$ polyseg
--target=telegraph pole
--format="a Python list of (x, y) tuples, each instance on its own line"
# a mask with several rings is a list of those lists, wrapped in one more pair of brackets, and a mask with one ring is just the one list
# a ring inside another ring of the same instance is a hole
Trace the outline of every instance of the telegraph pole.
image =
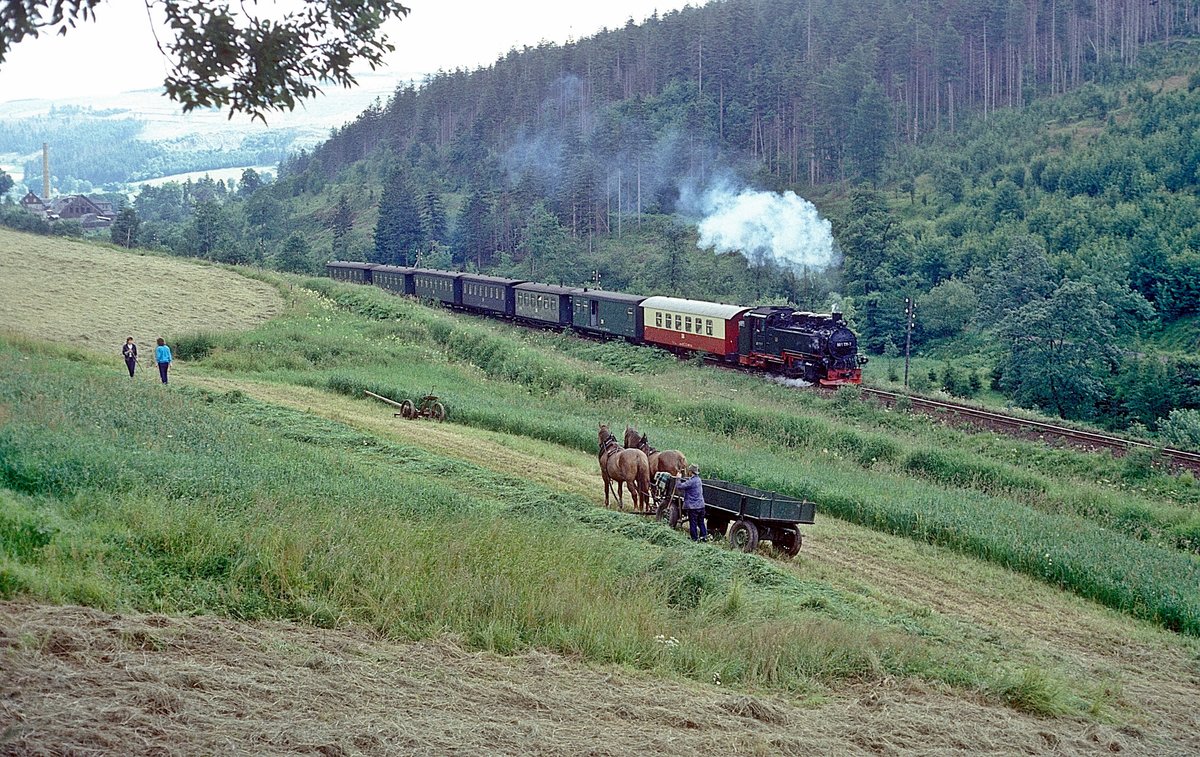
[(911, 345), (911, 338), (912, 330), (915, 324), (915, 318), (916, 302), (915, 297), (906, 297), (905, 302), (906, 333), (904, 387), (907, 392), (909, 381), (909, 372)]

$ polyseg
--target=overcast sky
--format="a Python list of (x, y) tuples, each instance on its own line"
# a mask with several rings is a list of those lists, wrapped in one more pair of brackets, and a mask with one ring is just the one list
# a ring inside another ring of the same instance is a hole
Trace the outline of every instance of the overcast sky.
[[(398, 82), (442, 69), (488, 65), (512, 48), (547, 41), (559, 43), (588, 36), (603, 28), (621, 28), (630, 17), (637, 23), (653, 14), (704, 3), (700, 0), (511, 0), (505, 3), (494, 0), (411, 0), (409, 17), (388, 27), (388, 38), (398, 48), (388, 59), (387, 73), (393, 73)], [(156, 47), (144, 4), (135, 0), (109, 0), (98, 5), (95, 23), (84, 23), (64, 37), (50, 35), (24, 41), (14, 47), (0, 69), (0, 102), (29, 98), (56, 99), (160, 87), (169, 69)]]

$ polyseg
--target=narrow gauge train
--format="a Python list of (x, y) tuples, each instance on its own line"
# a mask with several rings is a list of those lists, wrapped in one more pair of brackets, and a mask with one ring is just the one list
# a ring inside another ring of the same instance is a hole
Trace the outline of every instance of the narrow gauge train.
[(861, 365), (868, 360), (857, 352), (857, 338), (846, 326), (840, 313), (815, 314), (778, 306), (747, 307), (660, 296), (645, 297), (604, 290), (556, 286), (478, 274), (340, 261), (327, 263), (327, 272), (332, 279), (374, 285), (392, 292), (440, 302), (448, 306), (534, 325), (565, 329), (663, 347), (679, 353), (701, 352), (721, 362), (772, 372), (827, 386), (861, 384)]

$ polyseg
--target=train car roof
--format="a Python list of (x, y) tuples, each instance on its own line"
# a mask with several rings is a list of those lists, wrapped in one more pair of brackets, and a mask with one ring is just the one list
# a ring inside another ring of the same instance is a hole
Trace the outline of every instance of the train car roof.
[(381, 267), (377, 264), (349, 261), (330, 261), (326, 263), (327, 267), (351, 268), (358, 269), (373, 269)]
[(379, 272), (404, 273), (407, 274), (415, 271), (416, 269), (410, 267), (387, 265), (375, 265), (375, 270)]
[(646, 299), (644, 296), (628, 294), (620, 292), (597, 289), (585, 288), (573, 292), (573, 296), (577, 296), (602, 300), (635, 304), (639, 304)]
[(414, 268), (410, 271), (415, 274), (433, 275), (456, 278), (466, 275), (461, 272), (453, 272), (434, 269)]
[(533, 282), (526, 282), (517, 285), (515, 288), (523, 291), (531, 291), (561, 295), (568, 294), (581, 294), (583, 289), (576, 287), (567, 287), (558, 285), (544, 284)]
[(641, 304), (643, 308), (649, 308), (702, 316), (719, 318), (727, 320), (747, 311), (750, 309), (742, 306), (660, 296), (645, 298)]
[(511, 279), (507, 278), (474, 273), (462, 273), (463, 280), (469, 279), (474, 282), (479, 282), (508, 285), (524, 283), (526, 280)]

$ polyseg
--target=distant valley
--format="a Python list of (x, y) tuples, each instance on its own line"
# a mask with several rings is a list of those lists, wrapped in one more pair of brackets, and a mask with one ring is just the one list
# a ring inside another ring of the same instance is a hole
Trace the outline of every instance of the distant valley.
[[(8, 173), (16, 182), (12, 192), (41, 191), (41, 143), (49, 143), (54, 192), (133, 191), (142, 183), (160, 184), (168, 180), (198, 178), (209, 172), (214, 180), (236, 178), (244, 168), (272, 171), (286, 154), (311, 147), (328, 138), (331, 129), (352, 121), (376, 100), (385, 104), (398, 85), (404, 83), (393, 74), (363, 74), (356, 89), (328, 88), (324, 95), (302, 103), (295, 111), (278, 113), (265, 124), (242, 118), (230, 119), (217, 109), (184, 114), (156, 88), (103, 96), (49, 100), (29, 99), (0, 102), (0, 170)], [(91, 148), (104, 143), (104, 151)]]

